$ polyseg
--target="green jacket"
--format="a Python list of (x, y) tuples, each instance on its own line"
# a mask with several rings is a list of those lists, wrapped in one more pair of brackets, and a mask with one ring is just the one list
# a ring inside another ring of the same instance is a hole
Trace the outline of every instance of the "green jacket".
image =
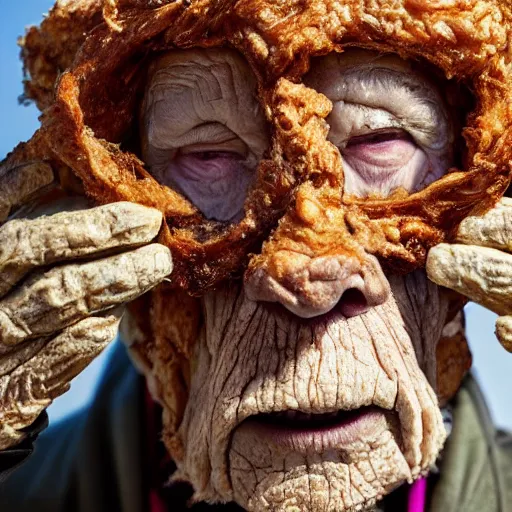
[[(0, 512), (116, 512), (142, 512), (147, 510), (146, 491), (148, 484), (143, 443), (143, 422), (144, 410), (142, 381), (130, 363), (123, 347), (120, 343), (112, 355), (92, 408), (50, 428), (37, 439), (35, 453), (0, 486)], [(440, 476), (432, 491), (430, 512), (512, 512), (512, 437), (497, 433), (493, 426), (481, 393), (473, 378), (467, 377), (454, 402), (453, 428), (440, 465)]]

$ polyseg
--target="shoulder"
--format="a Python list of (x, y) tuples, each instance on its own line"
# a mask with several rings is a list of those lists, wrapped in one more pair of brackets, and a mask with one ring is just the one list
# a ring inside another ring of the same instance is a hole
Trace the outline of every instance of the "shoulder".
[(502, 485), (504, 492), (504, 499), (506, 504), (510, 507), (512, 507), (512, 433), (498, 432), (497, 436), (498, 456), (498, 463), (502, 481)]
[(508, 435), (497, 433), (480, 388), (472, 376), (467, 376), (454, 401), (453, 429), (441, 458), (440, 477), (434, 492), (431, 510), (447, 512), (463, 510), (467, 512), (498, 512), (512, 509), (512, 438)]
[(118, 343), (107, 362), (103, 377), (91, 407), (53, 425), (36, 440), (34, 453), (0, 487), (0, 510), (51, 512), (71, 511), (76, 512), (110, 512), (118, 510), (138, 512), (142, 510), (143, 490), (141, 440), (141, 414), (142, 382), (128, 359), (124, 347)]
[(19, 512), (32, 510), (47, 511), (67, 510), (65, 502), (68, 491), (73, 485), (76, 472), (75, 466), (78, 441), (83, 431), (85, 413), (82, 411), (54, 425), (40, 435), (35, 444), (34, 452), (0, 487), (0, 510), (15, 510)]

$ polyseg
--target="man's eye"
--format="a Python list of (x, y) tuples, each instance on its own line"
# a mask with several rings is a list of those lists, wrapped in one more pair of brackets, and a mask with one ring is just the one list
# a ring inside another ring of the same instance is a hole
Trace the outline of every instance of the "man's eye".
[(208, 150), (201, 151), (181, 151), (176, 154), (172, 162), (169, 179), (177, 181), (183, 187), (185, 181), (190, 180), (195, 181), (200, 180), (205, 183), (217, 181), (222, 178), (223, 182), (234, 181), (240, 178), (240, 173), (245, 171), (247, 166), (245, 162), (246, 158), (235, 152), (223, 150)]
[(254, 180), (257, 163), (250, 155), (242, 154), (236, 146), (234, 150), (223, 147), (217, 149), (212, 148), (212, 144), (204, 144), (179, 149), (170, 159), (168, 154), (163, 153), (161, 161), (151, 167), (151, 172), (160, 183), (174, 188), (183, 194), (209, 219), (227, 222), (239, 221), (243, 216), (243, 207), (248, 189)]
[(201, 161), (222, 160), (242, 160), (243, 156), (235, 152), (225, 151), (217, 151), (209, 150), (207, 151), (203, 151), (186, 153), (182, 153), (181, 156), (199, 160)]
[(354, 170), (366, 173), (378, 173), (386, 171), (395, 171), (401, 168), (410, 161), (417, 149), (417, 146), (410, 135), (402, 130), (390, 129), (388, 130), (380, 130), (363, 135), (356, 136), (349, 139), (345, 147), (341, 151), (344, 158)]
[(411, 192), (422, 188), (445, 172), (446, 165), (443, 159), (438, 157), (429, 157), (425, 151), (421, 148), (405, 130), (392, 128), (376, 130), (362, 135), (350, 137), (345, 146), (340, 148), (343, 161), (345, 180), (345, 190), (347, 194), (363, 197), (374, 194), (388, 196), (393, 190), (401, 188)]
[(383, 129), (371, 132), (367, 134), (351, 137), (347, 143), (347, 147), (351, 147), (360, 145), (375, 144), (383, 143), (398, 140), (403, 140), (412, 141), (412, 137), (406, 132), (400, 129)]

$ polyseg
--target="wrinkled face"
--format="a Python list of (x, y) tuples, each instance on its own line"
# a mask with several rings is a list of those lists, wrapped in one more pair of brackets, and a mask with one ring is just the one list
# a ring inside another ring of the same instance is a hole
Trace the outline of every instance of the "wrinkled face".
[[(248, 189), (254, 180), (257, 166), (269, 146), (269, 137), (264, 114), (256, 95), (256, 81), (249, 67), (238, 53), (227, 50), (190, 50), (166, 54), (153, 65), (150, 84), (147, 89), (143, 117), (144, 160), (149, 164), (152, 173), (160, 182), (181, 192), (208, 218), (223, 221), (235, 221), (241, 218)], [(304, 81), (306, 85), (327, 96), (334, 105), (328, 120), (330, 128), (328, 139), (341, 151), (345, 181), (345, 194), (361, 197), (374, 196), (386, 197), (398, 189), (416, 192), (443, 176), (452, 163), (454, 136), (452, 122), (437, 86), (423, 74), (395, 55), (380, 55), (375, 52), (353, 49), (341, 54), (333, 54), (316, 60)]]
[[(176, 413), (164, 414), (164, 437), (179, 466), (179, 476), (193, 483), (197, 500), (235, 501), (248, 510), (370, 510), (378, 500), (405, 481), (410, 481), (432, 467), (446, 437), (436, 396), (436, 346), (447, 318), (449, 302), (440, 289), (428, 281), (423, 269), (401, 277), (385, 275), (377, 259), (369, 254), (357, 259), (348, 253), (325, 254), (291, 245), (281, 250), (272, 270), (265, 266), (247, 273), (243, 282), (231, 282), (201, 298), (202, 326), (192, 354), (188, 400), (177, 432), (172, 424)], [(250, 68), (238, 54), (228, 49), (176, 51), (162, 56), (152, 65), (141, 116), (143, 156), (154, 178), (184, 194), (207, 218), (234, 223), (242, 217), (244, 200), (255, 179), (257, 165), (269, 146), (269, 132)], [(454, 124), (440, 88), (424, 73), (396, 56), (353, 50), (316, 59), (304, 83), (332, 100), (329, 139), (340, 151), (345, 179), (345, 194), (361, 198), (388, 195), (401, 190), (418, 191), (445, 174), (453, 161)], [(155, 394), (165, 407), (164, 375), (149, 375)]]

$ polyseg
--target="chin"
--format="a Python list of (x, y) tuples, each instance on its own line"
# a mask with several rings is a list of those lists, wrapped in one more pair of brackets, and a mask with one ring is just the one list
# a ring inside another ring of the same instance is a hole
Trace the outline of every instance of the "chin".
[(273, 510), (278, 511), (298, 510), (303, 511), (346, 511), (371, 509), (380, 499), (411, 477), (410, 469), (400, 447), (401, 435), (396, 414), (374, 407), (320, 414), (310, 414), (285, 412), (247, 420), (235, 430), (229, 450), (230, 473), (236, 502), (251, 511)]

